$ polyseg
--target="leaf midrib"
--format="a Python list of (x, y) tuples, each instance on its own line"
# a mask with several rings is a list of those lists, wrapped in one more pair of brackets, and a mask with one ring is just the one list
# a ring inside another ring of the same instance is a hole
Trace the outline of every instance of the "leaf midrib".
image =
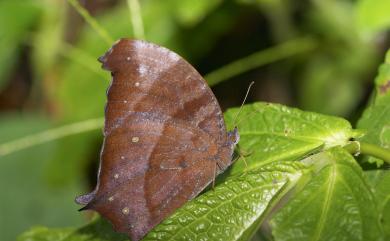
[(314, 138), (316, 137), (309, 137), (297, 135), (290, 135), (278, 132), (263, 132), (251, 131), (247, 132), (243, 131), (245, 132), (239, 132), (239, 133), (241, 137), (247, 135), (270, 135), (282, 137), (288, 139), (294, 139), (303, 141), (318, 142), (324, 143), (324, 139), (319, 138), (321, 137)]
[[(247, 171), (254, 170), (268, 165), (278, 160), (282, 160), (290, 158), (295, 156), (300, 153), (306, 153), (310, 151), (310, 150), (314, 150), (322, 145), (322, 143), (310, 143), (314, 146), (309, 150), (307, 147), (303, 146), (299, 148), (296, 148), (292, 151), (288, 152), (284, 152), (281, 154), (275, 155), (265, 159), (256, 162), (256, 164), (250, 165), (248, 169), (245, 170)], [(231, 172), (230, 175), (234, 175), (241, 174), (244, 170), (238, 171), (237, 172), (234, 168), (234, 172)], [(314, 144), (316, 144), (315, 148)]]
[(320, 239), (322, 231), (323, 231), (325, 222), (326, 222), (327, 216), (328, 214), (331, 201), (334, 191), (337, 175), (337, 170), (335, 162), (332, 166), (331, 164), (331, 169), (330, 173), (329, 180), (326, 192), (325, 199), (320, 217), (319, 222), (317, 226), (316, 231), (313, 236), (312, 241), (315, 241)]

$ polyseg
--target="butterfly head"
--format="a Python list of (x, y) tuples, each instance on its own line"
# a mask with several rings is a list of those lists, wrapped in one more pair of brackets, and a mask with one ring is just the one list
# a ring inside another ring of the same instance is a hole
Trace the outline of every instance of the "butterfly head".
[(238, 128), (236, 126), (232, 131), (228, 132), (228, 138), (229, 144), (230, 142), (233, 146), (237, 145), (240, 139), (240, 136), (238, 132)]

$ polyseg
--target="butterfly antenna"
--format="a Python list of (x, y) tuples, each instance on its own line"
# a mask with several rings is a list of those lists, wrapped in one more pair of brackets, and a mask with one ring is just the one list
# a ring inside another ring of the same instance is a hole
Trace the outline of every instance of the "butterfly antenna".
[(241, 105), (239, 110), (234, 118), (233, 124), (234, 122), (234, 126), (236, 126), (236, 124), (235, 124), (238, 117), (241, 112), (242, 109), (244, 104), (245, 104), (247, 98), (249, 94), (251, 88), (254, 83), (254, 81), (252, 81), (249, 86), (246, 93), (245, 97)]

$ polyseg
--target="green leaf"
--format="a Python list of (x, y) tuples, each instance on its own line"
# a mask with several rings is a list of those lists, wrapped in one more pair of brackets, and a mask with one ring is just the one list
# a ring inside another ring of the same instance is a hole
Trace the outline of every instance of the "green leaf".
[(356, 6), (357, 23), (360, 28), (364, 31), (369, 32), (377, 32), (381, 30), (385, 30), (386, 28), (390, 26), (390, 19), (389, 15), (390, 9), (390, 1), (386, 0), (359, 0)]
[(276, 241), (281, 240), (297, 240), (301, 241), (310, 240), (380, 240), (382, 236), (382, 230), (378, 221), (378, 212), (374, 197), (365, 181), (363, 177), (363, 173), (353, 157), (343, 149), (336, 147), (308, 158), (304, 162), (315, 166), (312, 166), (319, 171), (307, 184), (302, 191), (298, 193), (286, 206), (281, 209), (271, 221), (274, 236)]
[[(348, 121), (341, 118), (333, 117), (309, 112), (305, 112), (295, 108), (291, 108), (277, 104), (263, 103), (256, 103), (243, 106), (238, 123), (238, 130), (240, 135), (239, 152), (243, 155), (248, 166), (247, 168), (244, 161), (238, 160), (229, 171), (232, 174), (238, 173), (244, 170), (254, 168), (278, 160), (293, 160), (319, 149), (326, 149), (334, 146), (345, 145), (354, 134)], [(233, 120), (239, 110), (237, 108), (228, 110), (225, 116), (229, 129), (233, 128)]]
[[(372, 144), (376, 144), (384, 148), (390, 148), (390, 79), (390, 51), (388, 51), (385, 63), (380, 66), (378, 75), (375, 80), (375, 89), (373, 95), (372, 101), (368, 108), (364, 112), (362, 116), (358, 122), (357, 127), (363, 129), (367, 131), (366, 135), (360, 138), (359, 141), (367, 142)], [(378, 158), (368, 157), (367, 161), (371, 163), (376, 162), (379, 166), (384, 162)]]
[(377, 170), (365, 172), (368, 182), (374, 195), (375, 195), (380, 215), (380, 221), (383, 227), (385, 234), (385, 240), (390, 240), (390, 171), (386, 170)]
[(378, 206), (383, 208), (386, 202), (390, 201), (390, 171), (386, 170), (375, 170), (373, 171), (367, 171), (366, 170), (365, 175), (368, 181), (368, 183), (371, 187), (373, 192), (377, 199)]
[(16, 63), (19, 49), (21, 44), (26, 40), (27, 32), (36, 22), (40, 13), (40, 6), (35, 1), (29, 0), (23, 2), (19, 1), (8, 0), (0, 2), (0, 90), (5, 84), (12, 67)]

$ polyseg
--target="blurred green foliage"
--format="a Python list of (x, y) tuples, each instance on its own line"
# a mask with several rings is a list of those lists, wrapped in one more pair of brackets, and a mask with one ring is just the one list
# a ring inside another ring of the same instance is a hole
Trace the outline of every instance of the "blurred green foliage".
[[(83, 191), (78, 178), (73, 171), (68, 171), (69, 162), (64, 161), (60, 166), (55, 166), (56, 156), (63, 148), (60, 141), (53, 141), (46, 144), (40, 145), (35, 148), (31, 148), (5, 156), (1, 157), (0, 166), (0, 185), (2, 192), (0, 204), (0, 226), (1, 240), (13, 240), (18, 233), (33, 224), (43, 224), (57, 226), (65, 226), (82, 223), (83, 218), (75, 211), (78, 207), (71, 201), (74, 194)], [(52, 126), (47, 118), (31, 114), (12, 114), (14, 115), (2, 116), (0, 123), (0, 141), (4, 142), (9, 139), (13, 139), (50, 128)], [(58, 182), (58, 176), (52, 176), (59, 173), (66, 178), (66, 182)]]
[[(248, 72), (241, 71), (239, 75), (226, 74), (221, 84), (216, 85), (214, 89), (224, 109), (231, 103), (240, 103), (248, 82), (255, 80), (256, 86), (249, 99), (279, 102), (318, 112), (343, 116), (353, 121), (359, 114), (373, 86), (372, 79), (389, 43), (388, 31), (390, 24), (390, 4), (388, 0), (331, 0), (327, 1), (315, 0), (296, 1), (290, 0), (213, 0), (207, 1), (175, 0), (162, 1), (154, 0), (141, 0), (141, 14), (144, 22), (146, 39), (174, 50), (194, 64), (202, 74), (209, 74), (231, 62), (289, 41), (310, 38), (313, 47), (305, 48), (293, 55), (269, 56), (268, 61), (261, 61)], [(0, 143), (5, 143), (44, 130), (92, 118), (104, 116), (105, 90), (109, 83), (109, 73), (100, 69), (100, 64), (95, 60), (110, 47), (78, 14), (66, 1), (38, 0), (1, 0), (0, 5)], [(90, 177), (88, 173), (96, 169), (102, 137), (100, 130), (96, 129), (4, 155), (0, 154), (0, 181), (3, 192), (0, 197), (0, 240), (13, 240), (18, 234), (34, 224), (52, 227), (76, 226), (84, 221), (72, 199), (77, 195), (90, 189), (95, 180), (95, 174)], [(131, 17), (125, 0), (80, 1), (114, 39), (132, 36)]]
[(388, 14), (390, 10), (390, 2), (385, 0), (361, 0), (356, 3), (356, 9), (357, 23), (363, 32), (370, 32), (371, 34), (381, 30), (385, 30), (390, 25), (390, 19)]
[[(357, 127), (366, 130), (367, 134), (360, 138), (360, 140), (376, 144), (382, 147), (386, 148), (390, 148), (390, 79), (390, 52), (388, 52), (384, 63), (380, 66), (378, 75), (375, 80), (375, 88), (371, 97), (370, 103), (368, 107), (364, 112), (361, 118), (357, 124)], [(366, 157), (367, 161), (371, 163), (376, 161), (378, 165), (383, 164), (383, 161), (377, 158), (371, 157)]]
[(27, 1), (23, 2), (7, 1), (0, 2), (0, 91), (7, 82), (10, 73), (17, 63), (21, 45), (31, 36), (28, 36), (29, 30), (37, 24), (38, 17), (41, 13), (41, 8), (33, 1)]

